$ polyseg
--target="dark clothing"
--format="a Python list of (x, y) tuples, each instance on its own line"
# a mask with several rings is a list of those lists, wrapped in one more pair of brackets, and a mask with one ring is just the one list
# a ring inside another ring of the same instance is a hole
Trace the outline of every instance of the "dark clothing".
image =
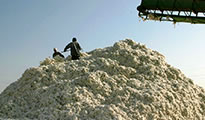
[(77, 60), (81, 57), (79, 56), (72, 56), (71, 60), (72, 59), (73, 60)]
[(64, 54), (63, 56), (60, 52), (54, 52), (53, 54), (53, 58), (58, 55), (59, 56), (63, 58), (64, 58)]
[(80, 50), (82, 49), (77, 41), (74, 42), (72, 42), (67, 45), (64, 50), (64, 52), (68, 49), (70, 48), (71, 50), (71, 54), (73, 60), (73, 58), (76, 59), (76, 58), (79, 59), (80, 55)]

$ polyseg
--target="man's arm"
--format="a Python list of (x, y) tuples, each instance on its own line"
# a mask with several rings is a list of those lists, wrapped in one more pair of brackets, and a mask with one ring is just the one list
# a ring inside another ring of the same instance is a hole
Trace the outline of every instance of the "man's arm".
[(77, 43), (77, 48), (80, 50), (82, 50), (81, 45), (80, 47), (79, 43)]
[(64, 54), (63, 56), (59, 51), (59, 55), (63, 58), (64, 58)]
[(71, 43), (70, 43), (64, 48), (64, 52), (66, 52), (67, 49), (71, 48)]

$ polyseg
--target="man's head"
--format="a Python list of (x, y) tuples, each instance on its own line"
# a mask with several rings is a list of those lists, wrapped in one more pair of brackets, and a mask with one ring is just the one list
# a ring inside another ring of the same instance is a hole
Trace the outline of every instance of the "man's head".
[(78, 40), (74, 37), (72, 40), (72, 42), (76, 42)]
[(57, 48), (52, 49), (55, 51), (53, 52), (57, 52), (58, 51)]

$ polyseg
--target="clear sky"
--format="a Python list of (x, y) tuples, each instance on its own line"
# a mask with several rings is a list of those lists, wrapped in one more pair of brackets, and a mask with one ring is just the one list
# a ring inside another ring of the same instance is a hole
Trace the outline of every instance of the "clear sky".
[(60, 50), (62, 50), (71, 41), (72, 37), (77, 37), (78, 41), (85, 52), (90, 51), (96, 48), (102, 48), (113, 45), (117, 41), (129, 38), (146, 45), (148, 47), (161, 53), (166, 57), (166, 61), (173, 66), (180, 69), (187, 76), (193, 79), (195, 83), (205, 88), (205, 63), (204, 65), (205, 57), (205, 41), (204, 37), (205, 25), (197, 25), (181, 23), (174, 26), (171, 22), (162, 22), (148, 21), (144, 22), (138, 17), (138, 13), (136, 7), (140, 4), (141, 0), (0, 0), (0, 61), (0, 92), (13, 82), (20, 78), (22, 74), (27, 68), (32, 67), (39, 66), (39, 63), (47, 57), (52, 56), (54, 46)]

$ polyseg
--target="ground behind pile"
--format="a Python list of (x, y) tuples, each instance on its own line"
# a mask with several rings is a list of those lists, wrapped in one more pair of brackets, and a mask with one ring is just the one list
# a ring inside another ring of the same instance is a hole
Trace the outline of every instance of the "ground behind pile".
[(188, 78), (179, 70), (166, 63), (164, 56), (159, 53), (129, 39), (128, 39), (117, 42), (113, 46), (100, 49), (96, 49), (88, 53), (84, 53), (82, 59), (74, 61), (68, 60), (63, 60), (59, 58), (53, 59), (47, 58), (41, 62), (40, 66), (27, 69), (20, 79), (8, 86), (0, 95), (0, 118), (5, 119), (27, 119), (50, 120), (205, 120), (205, 91), (200, 87), (194, 84), (192, 80)]

